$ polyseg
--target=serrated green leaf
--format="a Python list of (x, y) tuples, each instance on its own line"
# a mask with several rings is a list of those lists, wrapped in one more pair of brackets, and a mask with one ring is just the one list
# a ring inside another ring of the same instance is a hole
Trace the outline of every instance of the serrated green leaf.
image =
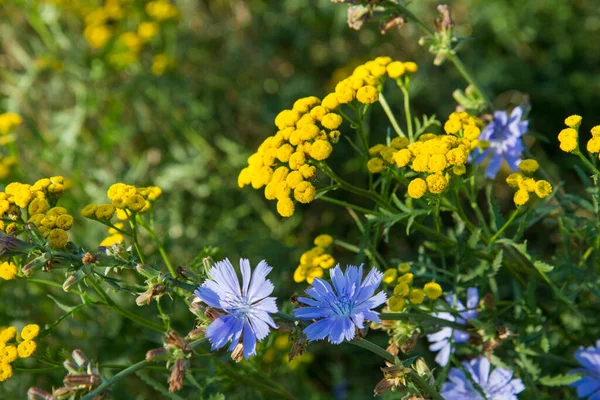
[(568, 385), (579, 380), (584, 375), (581, 373), (576, 373), (568, 375), (564, 374), (553, 376), (546, 376), (542, 377), (539, 381), (542, 385), (554, 387), (555, 386), (563, 386)]
[(540, 342), (540, 346), (544, 352), (544, 353), (548, 353), (550, 349), (549, 341), (546, 335), (544, 334)]
[(481, 229), (476, 229), (471, 235), (469, 238), (468, 242), (468, 246), (471, 248), (475, 248), (476, 246), (479, 242), (481, 235)]
[(554, 270), (554, 266), (548, 264), (541, 261), (535, 261), (533, 264), (539, 272), (545, 273), (550, 272)]

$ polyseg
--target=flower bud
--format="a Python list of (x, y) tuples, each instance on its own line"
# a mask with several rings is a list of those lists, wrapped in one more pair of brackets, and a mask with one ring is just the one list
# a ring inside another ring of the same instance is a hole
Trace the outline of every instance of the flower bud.
[(28, 400), (54, 400), (53, 395), (43, 390), (38, 388), (32, 387), (33, 388), (29, 388), (28, 393), (27, 391)]
[(73, 286), (81, 280), (84, 276), (84, 274), (82, 270), (77, 270), (77, 271), (66, 279), (62, 286), (63, 290), (67, 293), (71, 288)]
[(169, 392), (173, 393), (174, 392), (183, 389), (183, 381), (188, 364), (184, 359), (177, 359), (172, 369), (172, 372), (168, 380), (169, 386)]
[(86, 357), (82, 350), (78, 349), (74, 349), (72, 353), (72, 357), (79, 367), (86, 369), (89, 362), (88, 358)]
[(28, 277), (32, 275), (35, 271), (42, 270), (47, 263), (46, 257), (42, 256), (41, 256), (34, 259), (27, 264), (22, 268), (22, 272)]
[(155, 278), (159, 276), (159, 271), (153, 268), (143, 264), (137, 264), (136, 269), (136, 271), (145, 277), (149, 279)]
[(193, 341), (203, 339), (205, 336), (206, 329), (203, 327), (199, 327), (201, 328), (196, 328), (189, 332), (186, 337), (189, 341)]
[(150, 350), (146, 353), (145, 360), (155, 362), (167, 360), (169, 355), (169, 353), (166, 349), (162, 348), (157, 348), (159, 349), (154, 349)]
[(65, 368), (68, 372), (70, 374), (78, 374), (80, 373), (80, 369), (74, 362), (70, 360), (67, 360), (63, 362), (64, 369)]

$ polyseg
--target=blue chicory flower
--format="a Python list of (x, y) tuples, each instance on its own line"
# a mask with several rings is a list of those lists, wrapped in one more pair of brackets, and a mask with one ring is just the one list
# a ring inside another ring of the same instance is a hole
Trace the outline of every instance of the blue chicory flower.
[[(451, 353), (455, 351), (453, 344), (468, 342), (469, 336), (467, 332), (449, 327), (443, 327), (440, 331), (427, 335), (428, 340), (432, 343), (429, 348), (433, 352), (439, 351), (435, 359), (438, 364), (442, 366), (447, 365)], [(468, 320), (477, 317), (477, 312), (476, 307), (479, 301), (478, 288), (467, 288), (467, 307), (459, 300), (455, 298), (452, 294), (447, 294), (445, 298), (452, 308), (459, 312), (457, 317), (448, 312), (439, 312), (434, 314), (435, 317), (454, 322), (466, 326)]]
[(316, 278), (306, 292), (312, 298), (300, 297), (297, 301), (308, 306), (294, 309), (294, 316), (301, 320), (317, 320), (303, 330), (309, 341), (323, 340), (327, 336), (330, 343), (339, 344), (345, 340), (353, 340), (357, 329), (363, 329), (365, 320), (380, 322), (378, 313), (372, 310), (387, 300), (385, 293), (382, 291), (374, 295), (382, 280), (383, 274), (374, 267), (363, 281), (363, 267), (348, 266), (344, 275), (339, 265), (329, 271), (333, 287), (323, 279)]
[(193, 293), (210, 307), (223, 310), (226, 314), (213, 321), (206, 331), (206, 335), (214, 350), (221, 348), (231, 340), (229, 351), (233, 351), (242, 338), (244, 349), (244, 357), (247, 359), (256, 353), (256, 342), (264, 339), (269, 333), (269, 327), (277, 328), (270, 314), (278, 312), (275, 297), (267, 297), (273, 292), (274, 286), (266, 277), (272, 269), (264, 260), (259, 263), (252, 274), (249, 260), (241, 258), (240, 263), (242, 278), (242, 285), (241, 290), (238, 277), (230, 261), (226, 259), (215, 264), (208, 272), (209, 278)]
[[(466, 361), (461, 364), (469, 374), (471, 379), (470, 381), (461, 369), (457, 368), (451, 368), (448, 375), (449, 382), (444, 383), (440, 395), (447, 400), (483, 400), (487, 399), (496, 400), (514, 400), (518, 399), (517, 394), (526, 389), (521, 379), (512, 379), (513, 375), (513, 371), (497, 367), (490, 374), (490, 363), (488, 359), (484, 357), (480, 357), (469, 362)], [(474, 386), (471, 380), (474, 381), (484, 393), (485, 397)]]
[(576, 360), (584, 367), (578, 369), (572, 370), (571, 373), (581, 372), (585, 375), (580, 379), (570, 385), (576, 388), (579, 399), (590, 395), (589, 400), (600, 400), (600, 340), (598, 340), (595, 347), (591, 346), (586, 348), (582, 347), (574, 353)]
[(490, 147), (483, 151), (476, 149), (473, 154), (473, 159), (476, 164), (481, 164), (490, 154), (491, 156), (484, 175), (491, 180), (495, 178), (502, 164), (503, 160), (506, 160), (509, 166), (513, 171), (517, 169), (524, 148), (522, 137), (526, 132), (528, 128), (528, 121), (522, 121), (523, 111), (521, 107), (514, 108), (509, 117), (506, 111), (495, 111), (493, 121), (486, 126), (479, 136), (479, 140), (484, 140), (489, 142)]

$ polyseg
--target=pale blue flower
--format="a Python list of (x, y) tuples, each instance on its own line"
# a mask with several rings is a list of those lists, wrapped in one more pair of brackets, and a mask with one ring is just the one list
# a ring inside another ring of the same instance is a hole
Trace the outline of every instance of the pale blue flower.
[(374, 267), (363, 281), (363, 267), (348, 266), (344, 275), (338, 265), (330, 271), (333, 287), (323, 279), (316, 278), (306, 292), (312, 298), (300, 297), (297, 301), (308, 306), (294, 309), (294, 316), (301, 320), (317, 320), (303, 330), (309, 341), (323, 340), (326, 336), (331, 343), (338, 344), (346, 340), (353, 340), (357, 329), (363, 329), (365, 320), (380, 322), (378, 313), (372, 310), (387, 301), (384, 291), (374, 295), (382, 280), (383, 274)]
[(491, 179), (495, 178), (502, 164), (505, 159), (512, 171), (517, 170), (524, 148), (522, 137), (526, 132), (528, 128), (528, 121), (522, 121), (523, 111), (521, 107), (514, 108), (509, 117), (507, 111), (495, 111), (494, 118), (484, 129), (479, 136), (479, 140), (484, 140), (489, 142), (490, 147), (483, 151), (476, 149), (473, 154), (473, 159), (475, 164), (479, 164), (489, 157), (489, 162), (486, 168), (485, 176)]
[[(435, 360), (439, 365), (443, 366), (447, 365), (451, 353), (455, 352), (454, 344), (464, 343), (469, 340), (469, 335), (467, 332), (449, 327), (443, 327), (440, 331), (427, 335), (428, 340), (432, 343), (429, 348), (430, 350), (438, 353)], [(478, 288), (469, 288), (467, 291), (467, 307), (459, 300), (455, 298), (452, 294), (447, 294), (445, 298), (449, 305), (459, 313), (457, 317), (448, 312), (439, 312), (434, 314), (435, 317), (457, 323), (466, 326), (468, 319), (476, 318), (477, 314), (476, 307), (479, 301)]]
[(229, 260), (226, 259), (215, 264), (208, 272), (209, 278), (193, 293), (210, 307), (223, 310), (226, 314), (213, 321), (206, 331), (206, 336), (212, 345), (212, 350), (218, 349), (231, 341), (228, 351), (232, 351), (241, 340), (243, 342), (245, 359), (256, 353), (256, 341), (262, 341), (269, 333), (269, 327), (277, 328), (270, 314), (278, 312), (275, 297), (267, 297), (273, 292), (274, 286), (266, 277), (272, 269), (264, 260), (260, 262), (252, 274), (249, 260), (241, 258), (240, 263), (242, 278), (242, 285), (241, 290), (237, 274)]
[(600, 400), (600, 340), (598, 340), (595, 347), (591, 346), (586, 348), (581, 347), (574, 355), (577, 361), (584, 367), (570, 371), (573, 373), (580, 372), (584, 374), (582, 378), (570, 385), (576, 388), (578, 396), (581, 398), (589, 396), (588, 400)]
[[(490, 363), (488, 359), (484, 357), (482, 357), (461, 363), (470, 376), (470, 380), (460, 368), (451, 368), (448, 375), (449, 382), (444, 383), (440, 395), (447, 400), (514, 400), (518, 399), (517, 394), (526, 389), (521, 379), (513, 379), (513, 372), (509, 370), (497, 367), (490, 373)], [(482, 396), (481, 392), (475, 388), (471, 380), (477, 384), (485, 396)]]

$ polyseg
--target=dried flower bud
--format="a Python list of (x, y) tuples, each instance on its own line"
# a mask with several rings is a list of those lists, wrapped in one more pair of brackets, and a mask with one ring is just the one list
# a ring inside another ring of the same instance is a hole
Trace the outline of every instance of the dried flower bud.
[(66, 387), (59, 387), (61, 388), (53, 389), (53, 399), (54, 400), (54, 398), (61, 398), (65, 396), (74, 391), (73, 389)]
[(191, 349), (183, 336), (182, 336), (173, 330), (170, 330), (165, 333), (165, 338), (166, 348), (175, 347), (185, 351), (191, 351)]
[(80, 367), (76, 365), (73, 361), (69, 360), (67, 360), (63, 362), (64, 369), (65, 368), (68, 372), (70, 374), (79, 374), (80, 372)]
[(505, 326), (499, 326), (496, 331), (496, 334), (499, 340), (505, 340), (514, 334)]
[(152, 361), (154, 362), (167, 360), (169, 353), (166, 349), (162, 348), (157, 348), (159, 349), (155, 349), (149, 350), (146, 354), (145, 359), (148, 361)]
[(177, 359), (172, 369), (172, 373), (168, 379), (169, 387), (169, 392), (173, 393), (183, 388), (183, 380), (185, 375), (185, 371), (187, 368), (187, 362), (183, 359)]
[(28, 400), (54, 400), (53, 396), (49, 393), (44, 391), (44, 390), (38, 388), (32, 387), (33, 388), (29, 388), (28, 393), (27, 391)]
[(295, 340), (291, 350), (288, 357), (289, 361), (291, 362), (295, 357), (300, 356), (304, 353), (308, 344), (307, 336), (303, 334), (299, 334), (301, 335)]
[(378, 382), (374, 389), (374, 396), (380, 396), (395, 387), (394, 381), (385, 378)]
[(210, 307), (207, 307), (205, 311), (205, 315), (211, 322), (221, 317), (223, 314), (216, 310)]
[(486, 293), (483, 298), (482, 300), (482, 304), (485, 308), (486, 310), (493, 311), (495, 307), (495, 302), (494, 295), (491, 293)]
[(159, 271), (153, 268), (143, 264), (137, 264), (136, 267), (136, 271), (145, 277), (149, 279), (155, 278), (159, 276)]
[(137, 297), (135, 301), (138, 306), (148, 305), (151, 303), (152, 297), (149, 291), (146, 291)]
[(77, 270), (77, 271), (66, 279), (62, 286), (63, 289), (66, 293), (85, 276), (82, 270)]
[(399, 349), (396, 343), (395, 342), (391, 342), (386, 349), (386, 351), (395, 356), (397, 356), (399, 352)]
[(74, 349), (72, 353), (72, 357), (79, 367), (86, 368), (89, 362), (89, 360), (85, 355), (82, 350), (78, 349)]
[(196, 301), (197, 298), (195, 298), (190, 304), (189, 310), (192, 313), (199, 316), (199, 315), (204, 314), (206, 309), (200, 302), (201, 301)]
[(94, 255), (88, 252), (87, 252), (82, 259), (82, 263), (86, 265), (96, 263), (97, 259)]
[(231, 354), (231, 358), (237, 363), (238, 363), (243, 359), (244, 347), (242, 342), (239, 342), (236, 346)]
[(83, 374), (81, 375), (68, 375), (64, 378), (63, 382), (67, 388), (85, 389), (90, 390), (95, 387), (101, 384), (101, 379), (95, 375), (91, 375)]
[(13, 236), (0, 231), (0, 259), (6, 260), (10, 257), (19, 255), (28, 254), (33, 247), (26, 242), (25, 242)]
[(403, 353), (410, 353), (418, 340), (419, 336), (419, 332), (414, 332), (412, 336), (406, 342), (402, 344), (400, 348)]
[(453, 26), (453, 22), (451, 18), (449, 8), (447, 5), (441, 4), (437, 6), (437, 11), (441, 14), (441, 18), (436, 19), (436, 26), (438, 30), (448, 30), (452, 28)]
[(349, 27), (356, 30), (360, 30), (364, 24), (371, 16), (369, 8), (359, 5), (354, 6), (349, 6), (348, 11), (347, 22)]
[(206, 329), (203, 327), (199, 327), (201, 328), (196, 328), (192, 330), (187, 334), (186, 338), (191, 341), (200, 340), (198, 339), (203, 339), (205, 336)]
[(43, 255), (41, 256), (36, 258), (30, 261), (29, 263), (22, 267), (22, 272), (27, 276), (31, 276), (34, 272), (38, 270), (42, 270), (46, 264), (46, 259)]
[(380, 31), (382, 35), (386, 33), (390, 30), (396, 28), (400, 30), (406, 21), (405, 17), (399, 16), (398, 17), (394, 17), (389, 20), (381, 25), (380, 30)]

